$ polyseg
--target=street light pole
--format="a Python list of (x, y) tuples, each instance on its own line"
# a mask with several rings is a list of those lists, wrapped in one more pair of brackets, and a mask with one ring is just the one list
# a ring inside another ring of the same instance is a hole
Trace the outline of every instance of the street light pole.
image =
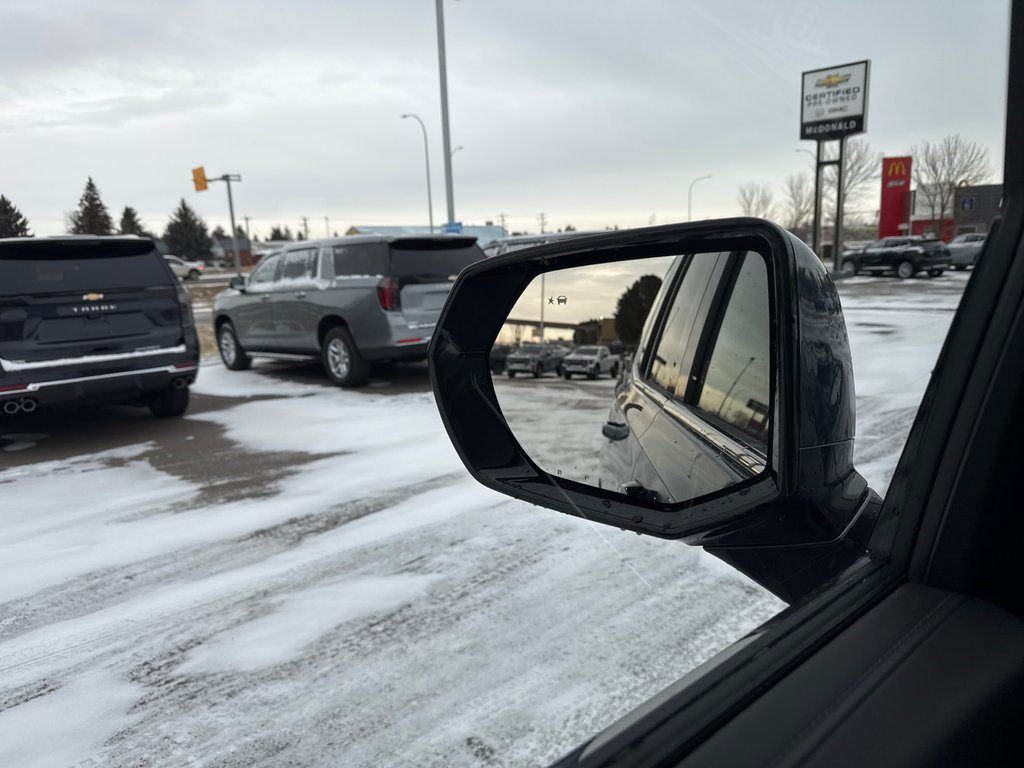
[(452, 225), (455, 221), (451, 157), (452, 153), (450, 139), (447, 85), (445, 43), (443, 7), (443, 0), (436, 0), (436, 12), (438, 43), (440, 86), (444, 161), (448, 223)]
[(687, 220), (688, 222), (692, 220), (692, 192), (695, 184), (700, 181), (712, 178), (712, 175), (704, 175), (696, 178), (690, 183), (688, 191), (688, 213)]
[(240, 255), (238, 246), (237, 231), (233, 206), (233, 199), (231, 187), (231, 181), (240, 182), (242, 177), (238, 174), (225, 174), (218, 177), (210, 178), (209, 181), (222, 181), (226, 182), (228, 197), (231, 230), (232, 236), (232, 245), (234, 252), (234, 259), (236, 270), (236, 275), (240, 277), (241, 273)]
[(409, 118), (416, 120), (419, 124), (423, 134), (426, 169), (427, 192), (428, 200), (428, 211), (430, 230), (432, 235), (434, 231), (432, 208), (432, 201), (430, 175), (429, 147), (426, 129), (422, 119), (416, 115), (411, 113), (407, 113), (400, 116), (404, 119)]

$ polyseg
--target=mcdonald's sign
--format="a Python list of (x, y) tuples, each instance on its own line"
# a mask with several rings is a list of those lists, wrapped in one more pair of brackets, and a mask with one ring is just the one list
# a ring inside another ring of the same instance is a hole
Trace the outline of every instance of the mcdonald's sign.
[(879, 221), (879, 237), (895, 236), (901, 234), (900, 225), (906, 222), (905, 201), (910, 188), (911, 178), (912, 158), (908, 156), (898, 157), (882, 158), (881, 195)]

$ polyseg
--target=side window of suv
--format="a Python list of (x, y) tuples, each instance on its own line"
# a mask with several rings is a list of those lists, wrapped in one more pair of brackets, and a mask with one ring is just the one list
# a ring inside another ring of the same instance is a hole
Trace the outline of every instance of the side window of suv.
[(284, 258), (284, 263), (280, 280), (284, 282), (307, 282), (315, 277), (316, 269), (316, 250), (312, 248), (289, 251)]
[[(667, 393), (672, 393), (679, 385), (681, 390), (685, 389), (695, 351), (696, 339), (692, 339), (692, 332), (721, 259), (711, 254), (702, 254), (691, 259), (674, 297), (659, 340), (654, 348), (647, 381)], [(680, 382), (680, 371), (686, 372)]]
[(379, 243), (364, 243), (358, 244), (334, 247), (333, 262), (335, 277), (382, 277), (385, 270), (385, 263), (386, 245)]
[(276, 278), (282, 259), (280, 254), (276, 253), (265, 258), (252, 273), (249, 278), (247, 288), (257, 292), (268, 290), (271, 285)]

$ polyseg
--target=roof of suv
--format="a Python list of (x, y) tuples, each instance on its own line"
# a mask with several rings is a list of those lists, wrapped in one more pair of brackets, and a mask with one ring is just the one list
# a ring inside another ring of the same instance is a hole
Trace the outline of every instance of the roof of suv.
[(38, 245), (53, 244), (71, 244), (95, 242), (137, 242), (141, 240), (153, 242), (150, 238), (134, 235), (112, 235), (108, 236), (86, 235), (59, 235), (44, 237), (22, 237), (0, 238), (0, 244)]
[(397, 235), (365, 234), (295, 241), (290, 241), (275, 249), (277, 251), (286, 250), (290, 248), (329, 245), (341, 245), (374, 243), (421, 242), (426, 240), (442, 242), (448, 242), (461, 247), (467, 247), (475, 243), (477, 238), (472, 236), (449, 234), (417, 234)]

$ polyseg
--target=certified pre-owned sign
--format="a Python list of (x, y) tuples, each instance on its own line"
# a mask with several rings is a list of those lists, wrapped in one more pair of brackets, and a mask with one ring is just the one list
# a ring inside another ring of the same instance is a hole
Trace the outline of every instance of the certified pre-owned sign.
[(806, 72), (802, 76), (801, 111), (801, 139), (829, 140), (864, 132), (866, 128), (867, 102), (869, 73), (869, 60)]

